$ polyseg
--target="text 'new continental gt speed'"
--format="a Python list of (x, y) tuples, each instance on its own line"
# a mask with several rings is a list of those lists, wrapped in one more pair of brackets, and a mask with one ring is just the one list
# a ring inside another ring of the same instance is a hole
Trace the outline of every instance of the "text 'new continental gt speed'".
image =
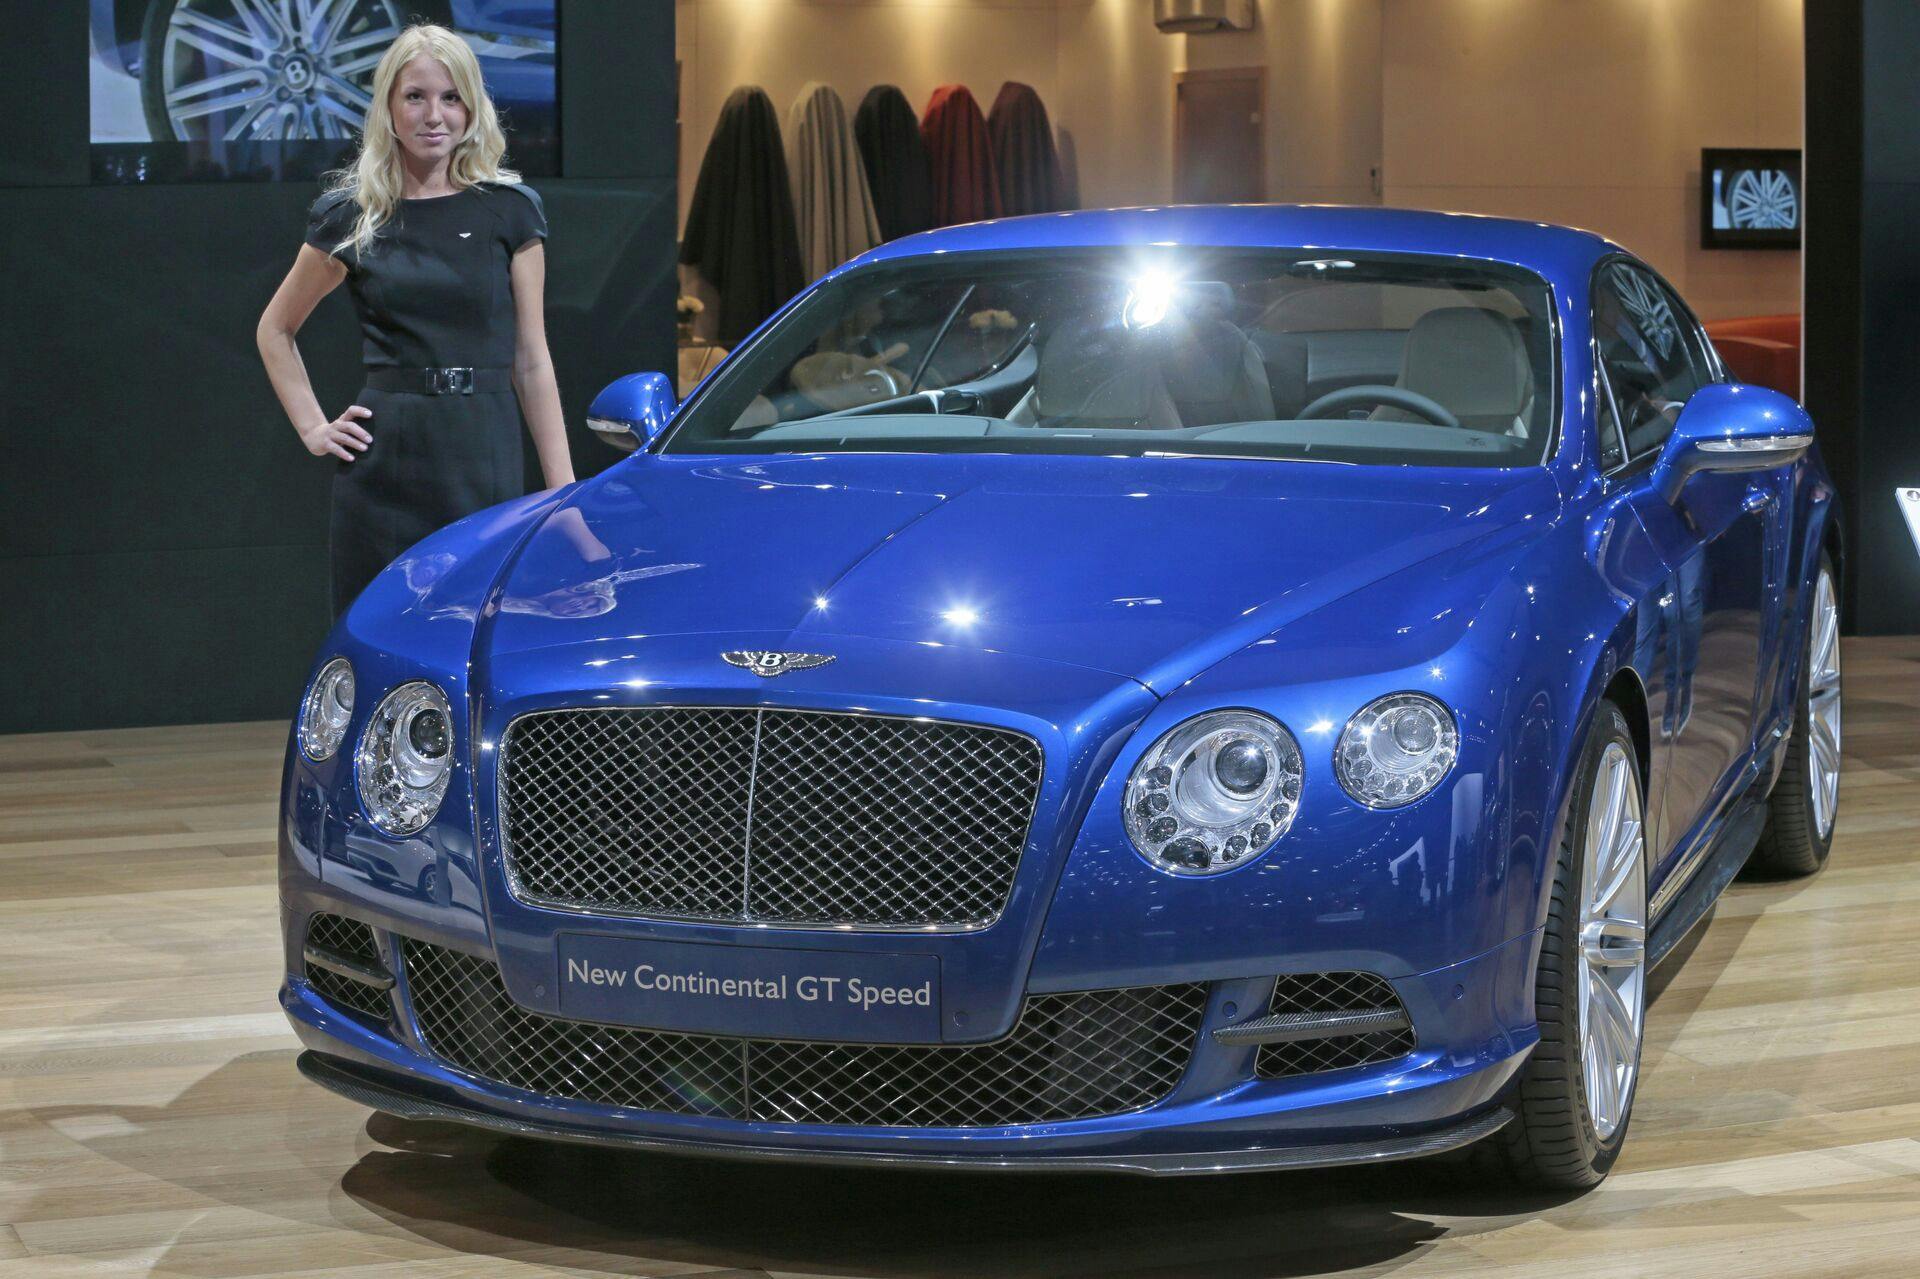
[(956, 227), (883, 246), (812, 286), (679, 406), (659, 374), (619, 381), (594, 404), (595, 429), (638, 450), (593, 480), (489, 509), (415, 546), (354, 603), (318, 657), (287, 755), (281, 847), (289, 1012), (310, 1078), (377, 1109), (559, 1139), (796, 1160), (1176, 1173), (1358, 1163), (1480, 1143), (1528, 1182), (1580, 1187), (1604, 1176), (1626, 1136), (1640, 1062), (1649, 975), (1748, 858), (1779, 873), (1816, 870), (1832, 841), (1840, 761), (1837, 519), (1808, 418), (1790, 399), (1731, 381), (1686, 305), (1646, 265), (1598, 237), (1543, 225), (1399, 211), (1233, 207), (1074, 213)]

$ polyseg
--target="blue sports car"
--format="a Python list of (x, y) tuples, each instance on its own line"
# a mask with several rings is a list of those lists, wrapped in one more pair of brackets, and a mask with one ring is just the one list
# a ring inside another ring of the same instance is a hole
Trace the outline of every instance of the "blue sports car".
[(1640, 1061), (1649, 976), (1744, 863), (1799, 874), (1819, 868), (1832, 840), (1841, 756), (1835, 495), (1799, 406), (1730, 378), (1687, 306), (1647, 265), (1600, 237), (1539, 224), (1393, 210), (1244, 206), (1067, 213), (954, 227), (881, 246), (807, 289), (678, 406), (660, 374), (623, 378), (595, 401), (595, 428), (636, 451), (593, 480), (492, 508), (419, 543), (358, 598), (320, 652), (286, 755), (280, 864), (288, 1012), (311, 1079), (379, 1110), (563, 1140), (805, 1161), (1187, 1173), (1385, 1161), (1470, 1146), (1530, 1184), (1584, 1187), (1606, 1174), (1626, 1137)]

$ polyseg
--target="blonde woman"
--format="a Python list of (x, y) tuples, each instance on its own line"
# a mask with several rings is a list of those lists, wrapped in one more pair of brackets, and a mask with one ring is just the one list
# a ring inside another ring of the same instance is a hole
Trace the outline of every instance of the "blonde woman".
[[(310, 454), (335, 459), (330, 534), (333, 609), (337, 615), (402, 550), (456, 518), (525, 493), (520, 430), (531, 432), (548, 488), (574, 481), (543, 319), (545, 216), (538, 195), (502, 164), (506, 143), (473, 52), (459, 36), (440, 26), (418, 25), (403, 31), (377, 64), (358, 160), (340, 172), (312, 209), (306, 242), (264, 313), (257, 330), (258, 346), (277, 395)], [(354, 403), (334, 417), (321, 409), (294, 340), (315, 305), (347, 280), (364, 338), (366, 384)]]

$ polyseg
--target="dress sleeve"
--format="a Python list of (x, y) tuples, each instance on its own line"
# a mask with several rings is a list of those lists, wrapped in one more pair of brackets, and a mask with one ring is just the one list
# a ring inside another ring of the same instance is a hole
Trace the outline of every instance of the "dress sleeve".
[(312, 204), (304, 242), (331, 256), (335, 255), (336, 247), (351, 236), (359, 212), (358, 207), (347, 192), (337, 190), (324, 193)]
[(504, 213), (505, 228), (509, 253), (516, 252), (535, 240), (545, 240), (549, 233), (543, 203), (538, 193), (530, 186), (519, 182), (510, 187), (512, 194), (506, 202)]

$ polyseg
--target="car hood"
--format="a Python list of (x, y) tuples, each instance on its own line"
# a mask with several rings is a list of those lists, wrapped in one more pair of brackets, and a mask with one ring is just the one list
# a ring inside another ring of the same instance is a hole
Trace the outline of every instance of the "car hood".
[(724, 651), (730, 635), (783, 635), (782, 649), (831, 652), (835, 637), (858, 637), (994, 651), (1085, 666), (1132, 678), (1162, 693), (1293, 618), (1387, 575), (1524, 520), (1547, 523), (1559, 494), (1545, 470), (1375, 468), (1235, 459), (909, 455), (804, 455), (742, 459), (639, 456), (579, 488), (528, 538), (496, 584), (481, 642), (495, 654), (668, 635), (707, 634)]

